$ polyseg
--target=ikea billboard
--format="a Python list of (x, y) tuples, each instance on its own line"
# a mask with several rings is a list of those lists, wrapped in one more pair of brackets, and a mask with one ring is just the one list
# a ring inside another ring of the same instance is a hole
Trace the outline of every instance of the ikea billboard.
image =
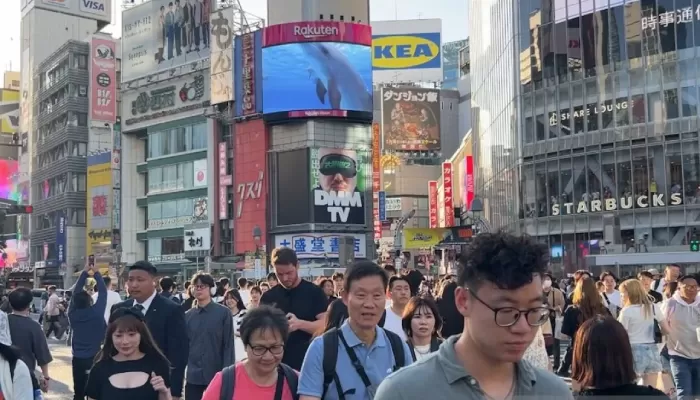
[(441, 50), (442, 46), (442, 21), (438, 19), (422, 19), (418, 20), (386, 21), (372, 22), (372, 51), (373, 83), (437, 82), (443, 80), (443, 71)]

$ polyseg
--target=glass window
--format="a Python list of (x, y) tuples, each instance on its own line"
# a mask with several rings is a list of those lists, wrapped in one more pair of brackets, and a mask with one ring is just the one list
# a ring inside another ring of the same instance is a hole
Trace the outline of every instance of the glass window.
[(641, 196), (648, 196), (649, 190), (649, 176), (647, 155), (645, 148), (634, 148), (632, 152), (633, 182), (633, 188), (635, 207), (638, 207), (637, 199)]
[(166, 202), (162, 202), (162, 218), (173, 218), (177, 217), (177, 202), (175, 201), (164, 201)]
[(581, 39), (583, 60), (585, 75), (586, 77), (595, 76), (596, 72), (597, 56), (596, 40), (595, 18), (595, 14), (581, 15)]
[(582, 78), (583, 64), (583, 58), (580, 17), (574, 17), (567, 20), (568, 32), (568, 47), (567, 45), (568, 63), (571, 80), (577, 80)]
[(645, 103), (644, 99), (644, 95), (640, 94), (641, 95), (636, 95), (632, 96), (631, 101), (632, 102), (631, 113), (632, 123), (636, 124), (637, 123), (644, 123), (646, 119), (645, 117), (646, 111)]
[[(681, 143), (668, 143), (665, 148), (666, 162), (666, 181), (668, 185), (666, 189), (669, 193), (669, 196), (673, 194), (679, 194), (683, 195), (682, 191), (683, 175), (682, 166)], [(671, 205), (669, 200), (666, 205)]]
[(207, 123), (201, 123), (193, 126), (193, 135), (192, 144), (193, 150), (201, 149), (205, 149), (207, 146)]
[(619, 198), (632, 196), (632, 172), (630, 151), (627, 149), (616, 151), (617, 163), (617, 171), (618, 193)]
[(647, 57), (659, 54), (659, 23), (653, 23), (649, 24), (647, 21), (658, 21), (658, 16), (654, 0), (644, 0), (640, 2), (641, 8), (641, 19), (642, 24), (641, 28), (642, 40), (642, 54)]
[(165, 190), (173, 190), (177, 188), (177, 165), (169, 165), (163, 167), (163, 182)]
[(589, 193), (587, 193), (585, 156), (579, 155), (581, 156), (575, 156), (573, 160), (573, 166), (572, 170), (573, 176), (572, 180), (574, 189), (573, 196), (574, 207), (576, 207), (578, 202), (583, 201), (589, 201)]
[(555, 73), (558, 77), (560, 83), (567, 82), (568, 80), (567, 52), (568, 46), (568, 39), (567, 37), (568, 31), (566, 22), (561, 22), (554, 25), (553, 43), (552, 47), (554, 51), (553, 53)]
[(663, 194), (664, 196), (663, 202), (667, 205), (667, 190), (665, 161), (663, 145), (659, 144), (650, 145), (648, 149), (649, 177), (649, 195), (652, 196), (659, 194)]
[[(569, 203), (574, 201), (573, 188), (574, 184), (573, 179), (571, 159), (569, 158), (560, 158), (561, 178), (561, 189), (560, 187), (561, 195), (561, 203)], [(566, 214), (566, 210), (562, 210), (562, 214)]]
[(148, 256), (158, 256), (162, 254), (162, 239), (160, 238), (151, 238), (149, 239), (148, 240)]
[(552, 206), (556, 204), (560, 204), (559, 198), (560, 192), (560, 181), (559, 183), (560, 174), (558, 162), (557, 160), (551, 160), (547, 162), (547, 184), (549, 200), (548, 205), (548, 212), (550, 216), (551, 214)]
[(153, 192), (161, 190), (162, 186), (163, 178), (162, 168), (158, 167), (159, 168), (153, 168), (148, 170), (148, 188), (149, 192)]
[(624, 6), (618, 6), (610, 9), (609, 14), (609, 29), (611, 58), (615, 66), (615, 70), (624, 70), (627, 63), (627, 49), (625, 36), (626, 30), (624, 23)]
[(664, 102), (666, 114), (666, 119), (675, 119), (679, 117), (679, 113), (678, 94), (677, 89), (664, 90)]
[[(84, 174), (77, 174), (77, 191), (80, 192), (85, 192), (86, 190), (86, 175)], [(73, 176), (76, 177), (76, 175)]]
[(521, 188), (522, 192), (521, 196), (523, 201), (523, 209), (525, 214), (525, 218), (535, 218), (537, 212), (535, 183), (534, 164), (524, 164), (521, 180), (523, 184)]
[(161, 207), (162, 207), (162, 203), (158, 202), (159, 203), (149, 203), (148, 206), (148, 213), (147, 217), (149, 220), (160, 219), (162, 218)]
[(697, 142), (693, 141), (694, 142), (682, 142), (683, 162), (683, 174), (684, 182), (683, 187), (686, 199), (691, 203), (695, 204), (700, 202), (700, 153)]
[(71, 220), (73, 224), (84, 225), (86, 222), (86, 209), (72, 209), (71, 212)]
[(602, 186), (602, 196), (604, 199), (611, 198), (618, 198), (619, 196), (617, 192), (616, 177), (616, 168), (615, 155), (614, 151), (605, 151), (601, 153), (600, 160), (602, 172), (601, 176)]
[(528, 117), (526, 118), (525, 119), (524, 125), (525, 139), (525, 143), (533, 143), (534, 141), (534, 118), (532, 117)]
[[(659, 20), (658, 28), (659, 30), (659, 37), (661, 52), (663, 53), (676, 51), (676, 30), (677, 26), (684, 25), (686, 24), (678, 22), (678, 17), (682, 16), (682, 14), (676, 15), (675, 10), (680, 9), (674, 5), (674, 0), (657, 0), (657, 13)], [(671, 19), (670, 23), (665, 23), (664, 19), (664, 15), (670, 15), (666, 12), (671, 12)]]
[(648, 112), (649, 122), (659, 121), (663, 121), (663, 104), (661, 99), (661, 95), (658, 91), (654, 93), (649, 93), (647, 105), (648, 105)]
[(682, 117), (697, 116), (698, 114), (698, 104), (697, 89), (694, 85), (689, 87), (684, 87), (681, 89), (682, 113)]
[(177, 201), (177, 216), (180, 217), (192, 216), (193, 214), (193, 210), (194, 204), (193, 199), (180, 199), (178, 200)]
[(626, 48), (629, 60), (637, 59), (642, 57), (641, 30), (641, 25), (639, 21), (641, 20), (641, 9), (639, 1), (634, 3), (629, 3), (625, 5), (625, 32)]
[(586, 156), (587, 186), (588, 200), (598, 200), (601, 198), (602, 188), (602, 172), (600, 164), (599, 154), (594, 153)]
[(547, 197), (548, 196), (547, 189), (547, 177), (546, 162), (538, 162), (535, 166), (535, 188), (536, 194), (537, 216), (542, 217), (546, 217), (548, 212)]
[(182, 163), (184, 164), (183, 177), (183, 184), (184, 188), (192, 188), (194, 185), (194, 181), (193, 183), (194, 177), (193, 162), (185, 162), (187, 163)]
[(175, 254), (180, 254), (184, 253), (184, 237), (178, 237), (176, 238), (162, 238), (162, 255)]

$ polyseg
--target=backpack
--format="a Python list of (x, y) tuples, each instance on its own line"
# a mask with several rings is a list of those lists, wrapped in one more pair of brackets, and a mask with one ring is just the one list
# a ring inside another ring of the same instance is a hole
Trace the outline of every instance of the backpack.
[[(323, 400), (331, 383), (335, 380), (339, 400), (343, 400), (345, 397), (340, 386), (339, 378), (336, 372), (336, 367), (340, 342), (339, 330), (336, 327), (322, 334), (323, 342), (323, 388), (321, 398)], [(395, 362), (394, 372), (405, 366), (405, 361), (404, 342), (398, 335), (388, 330), (382, 328), (384, 331), (391, 346)], [(364, 372), (359, 363), (353, 363), (358, 371), (361, 376)], [(354, 353), (348, 352), (352, 360)]]
[[(298, 376), (295, 370), (285, 364), (280, 364), (278, 368), (278, 377), (274, 400), (282, 400), (283, 385), (286, 379), (294, 400), (298, 400), (299, 397), (297, 393), (298, 385)], [(235, 369), (236, 365), (235, 364), (222, 369), (222, 384), (220, 392), (220, 400), (232, 400), (234, 394), (235, 384)]]
[[(430, 348), (430, 353), (432, 353), (437, 351), (444, 340), (440, 338), (435, 338), (435, 337), (431, 339)], [(415, 352), (415, 348), (409, 341), (408, 345), (412, 356), (413, 361), (415, 362), (417, 361), (417, 357)]]

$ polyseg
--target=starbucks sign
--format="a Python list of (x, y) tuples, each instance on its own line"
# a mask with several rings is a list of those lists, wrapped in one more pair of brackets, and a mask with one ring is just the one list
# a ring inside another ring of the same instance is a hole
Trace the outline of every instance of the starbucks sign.
[(585, 201), (581, 201), (577, 203), (572, 202), (560, 204), (553, 204), (551, 210), (551, 216), (574, 214), (581, 214), (591, 212), (612, 211), (630, 209), (634, 208), (635, 204), (638, 208), (659, 207), (664, 207), (668, 204), (673, 205), (678, 205), (682, 204), (682, 195), (679, 193), (673, 193), (667, 199), (664, 194), (652, 194), (652, 196), (641, 195), (634, 198), (632, 196), (622, 197), (618, 199), (610, 198), (599, 200)]

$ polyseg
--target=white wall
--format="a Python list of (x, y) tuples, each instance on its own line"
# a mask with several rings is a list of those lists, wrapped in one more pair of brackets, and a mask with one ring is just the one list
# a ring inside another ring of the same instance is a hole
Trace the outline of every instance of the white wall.
[(137, 164), (145, 161), (145, 147), (143, 141), (132, 135), (122, 135), (122, 219), (121, 223), (122, 245), (122, 262), (132, 263), (145, 258), (145, 243), (137, 241), (137, 232), (144, 230), (145, 222), (145, 210), (137, 206), (137, 198), (145, 196), (145, 176), (136, 172)]
[(466, 75), (461, 77), (458, 83), (458, 89), (460, 97), (459, 107), (459, 121), (458, 126), (460, 141), (464, 139), (468, 131), (472, 128), (471, 123), (471, 91), (470, 76)]

